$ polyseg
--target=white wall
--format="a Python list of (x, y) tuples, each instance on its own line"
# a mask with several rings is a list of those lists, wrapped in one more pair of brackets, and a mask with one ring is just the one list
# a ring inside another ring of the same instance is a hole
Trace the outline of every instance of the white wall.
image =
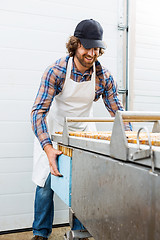
[(159, 12), (160, 4), (159, 0), (152, 0), (154, 1), (146, 0), (136, 0), (134, 4), (134, 9), (131, 5), (130, 12), (134, 11), (133, 18), (130, 20), (134, 21), (132, 25), (131, 32), (132, 36), (134, 40), (130, 38), (130, 49), (134, 48), (134, 51), (131, 50), (131, 59), (130, 66), (132, 73), (132, 81), (130, 90), (132, 94), (130, 100), (131, 106), (130, 110), (143, 111), (160, 111), (160, 48), (160, 17)]
[[(119, 36), (117, 31), (118, 19), (118, 0), (101, 0), (97, 1), (89, 0), (87, 1), (83, 0), (79, 1), (71, 0), (67, 1), (63, 0), (54, 1), (50, 0), (1, 0), (0, 5), (0, 103), (0, 176), (0, 231), (31, 227), (33, 216), (33, 207), (34, 191), (35, 187), (31, 181), (33, 142), (33, 135), (30, 123), (30, 111), (39, 86), (41, 76), (47, 66), (51, 64), (58, 58), (66, 54), (65, 43), (79, 21), (86, 18), (93, 18), (101, 22), (104, 29), (104, 39), (108, 46), (105, 56), (101, 58), (103, 62), (118, 80), (117, 61), (117, 43)], [(68, 218), (68, 212), (63, 204), (57, 200), (56, 203), (56, 216), (55, 223), (59, 223), (66, 222)], [(97, 107), (93, 108), (98, 116), (104, 116), (106, 111), (102, 105), (98, 103)]]

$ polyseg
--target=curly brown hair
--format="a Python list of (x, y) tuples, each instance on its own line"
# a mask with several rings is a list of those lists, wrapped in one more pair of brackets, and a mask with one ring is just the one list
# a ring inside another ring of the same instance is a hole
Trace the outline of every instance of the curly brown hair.
[[(74, 56), (79, 44), (81, 45), (81, 43), (79, 39), (80, 38), (74, 37), (76, 36), (72, 36), (68, 39), (70, 40), (66, 43), (66, 47), (68, 51), (70, 57)], [(104, 53), (104, 49), (100, 48), (99, 55), (100, 56)]]

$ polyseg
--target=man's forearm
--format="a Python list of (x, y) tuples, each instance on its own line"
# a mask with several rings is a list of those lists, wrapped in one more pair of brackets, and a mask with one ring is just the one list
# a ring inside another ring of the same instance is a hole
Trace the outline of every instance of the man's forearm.
[(44, 146), (44, 150), (47, 155), (51, 150), (52, 148), (53, 150), (53, 146), (50, 144), (48, 144)]

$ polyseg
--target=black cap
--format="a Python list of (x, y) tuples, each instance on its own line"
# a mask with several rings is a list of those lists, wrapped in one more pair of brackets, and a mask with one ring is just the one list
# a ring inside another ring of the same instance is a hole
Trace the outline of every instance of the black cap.
[(74, 32), (74, 36), (80, 39), (80, 41), (84, 48), (88, 49), (93, 48), (97, 48), (97, 47), (105, 49), (106, 48), (105, 45), (102, 40), (103, 34), (103, 30), (99, 22), (96, 21), (92, 19), (88, 19), (81, 21), (76, 27), (76, 28)]

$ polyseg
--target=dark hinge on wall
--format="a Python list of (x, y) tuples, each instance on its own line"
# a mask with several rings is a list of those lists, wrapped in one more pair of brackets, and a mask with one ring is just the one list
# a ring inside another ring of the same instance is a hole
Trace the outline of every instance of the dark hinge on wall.
[(127, 25), (119, 24), (118, 25), (118, 30), (122, 31), (126, 30), (128, 33), (128, 26)]
[(118, 93), (120, 94), (124, 94), (128, 95), (128, 90), (126, 89), (118, 89)]

